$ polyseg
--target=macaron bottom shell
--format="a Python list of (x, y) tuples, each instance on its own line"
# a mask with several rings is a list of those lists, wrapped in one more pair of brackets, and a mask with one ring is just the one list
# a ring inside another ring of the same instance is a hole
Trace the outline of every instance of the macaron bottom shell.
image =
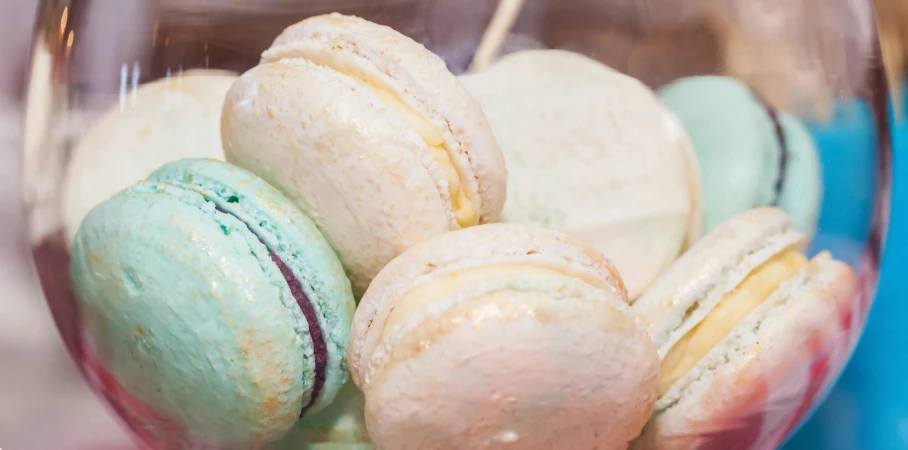
[[(372, 376), (366, 386), (366, 424), (377, 448), (396, 449), (465, 448), (624, 448), (638, 434), (649, 415), (656, 392), (657, 355), (644, 331), (622, 312), (595, 302), (575, 299), (556, 301), (546, 294), (531, 291), (495, 293), (481, 296), (446, 311), (439, 317), (422, 322), (407, 332), (394, 331), (388, 338), (392, 344), (381, 346), (373, 358)], [(576, 304), (564, 309), (567, 300)]]

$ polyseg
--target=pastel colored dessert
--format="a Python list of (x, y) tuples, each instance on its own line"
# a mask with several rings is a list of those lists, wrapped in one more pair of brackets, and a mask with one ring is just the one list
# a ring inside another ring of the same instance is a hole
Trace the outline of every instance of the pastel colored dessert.
[(147, 179), (119, 193), (91, 211), (77, 233), (72, 251), (71, 275), (84, 328), (104, 367), (127, 393), (160, 418), (160, 424), (192, 442), (206, 442), (213, 446), (254, 447), (279, 438), (299, 420), (327, 407), (347, 378), (345, 350), (355, 302), (339, 261), (313, 223), (274, 188), (245, 170), (215, 160), (193, 159), (163, 165)]
[(691, 140), (699, 161), (704, 193), (704, 232), (711, 231), (728, 219), (751, 208), (779, 205), (788, 212), (801, 232), (813, 234), (816, 229), (822, 186), (820, 165), (815, 144), (803, 124), (793, 116), (775, 111), (762, 101), (744, 84), (731, 78), (716, 76), (700, 76), (681, 79), (661, 88), (659, 98), (679, 118)]
[(391, 29), (354, 17), (333, 14), (309, 18), (286, 29), (262, 55), (262, 63), (242, 76), (228, 94), (223, 113), (222, 135), (228, 160), (255, 173), (284, 192), (315, 221), (344, 264), (357, 296), (362, 295), (372, 278), (389, 261), (414, 244), (442, 233), (497, 220), (504, 202), (507, 177), (503, 158), (479, 105), (446, 68), (444, 61), (416, 42)]
[(776, 448), (840, 370), (851, 349), (850, 334), (856, 284), (853, 269), (824, 252), (810, 260), (801, 252), (806, 240), (785, 212), (775, 207), (749, 210), (723, 223), (682, 256), (632, 307), (650, 327), (650, 334), (661, 358), (660, 393), (652, 418), (634, 447), (644, 449), (734, 448)]
[(532, 50), (507, 55), (485, 72), (460, 78), (463, 83), (481, 103), (504, 153), (508, 168), (508, 193), (502, 221), (542, 225), (559, 229), (587, 241), (613, 260), (634, 299), (700, 235), (701, 222), (699, 178), (696, 159), (683, 129), (647, 86), (584, 56), (560, 50)]
[(220, 114), (226, 94), (238, 76), (230, 72), (211, 70), (190, 70), (179, 75), (147, 83), (127, 92), (89, 128), (73, 150), (66, 172), (62, 192), (62, 209), (66, 238), (70, 244), (83, 219), (90, 210), (117, 192), (145, 178), (154, 170), (165, 163), (182, 158), (224, 158), (220, 135)]
[(419, 244), (388, 264), (374, 280), (355, 313), (348, 351), (352, 379), (365, 394), (365, 421), (376, 449), (489, 448), (551, 449), (556, 448), (624, 448), (640, 433), (657, 395), (658, 359), (649, 338), (628, 307), (626, 291), (614, 266), (594, 249), (557, 231), (514, 224), (491, 224), (447, 233)]

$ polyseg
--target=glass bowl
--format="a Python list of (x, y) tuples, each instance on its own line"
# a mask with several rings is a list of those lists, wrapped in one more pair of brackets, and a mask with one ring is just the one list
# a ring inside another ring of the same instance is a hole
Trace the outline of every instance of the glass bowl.
[[(803, 125), (819, 166), (818, 182), (794, 187), (812, 199), (816, 217), (808, 218), (810, 256), (826, 250), (852, 268), (857, 279), (843, 327), (835, 340), (805, 361), (777, 389), (788, 393), (765, 397), (723, 424), (708, 424), (698, 437), (701, 448), (721, 448), (721, 443), (736, 442), (753, 449), (778, 445), (824, 396), (841, 370), (861, 332), (874, 293), (887, 225), (891, 152), (887, 116), (889, 92), (870, 2), (854, 0), (700, 0), (600, 0), (343, 0), (263, 0), (258, 2), (201, 0), (115, 1), (45, 0), (41, 3), (30, 70), (24, 156), (24, 199), (29, 221), (29, 240), (44, 293), (66, 346), (99, 396), (114, 410), (144, 448), (240, 448), (247, 445), (220, 441), (217, 436), (200, 436), (161, 417), (159, 412), (133, 397), (108, 370), (83, 327), (70, 279), (70, 245), (82, 217), (100, 201), (142, 179), (163, 163), (187, 157), (221, 158), (220, 117), (224, 96), (235, 77), (259, 64), (261, 55), (284, 29), (304, 19), (333, 12), (357, 16), (396, 29), (441, 57), (452, 74), (481, 77), (503, 58), (540, 49), (561, 49), (585, 55), (649, 86), (679, 116), (683, 114), (664, 92), (679, 80), (711, 75), (747, 88), (779, 126), (779, 113)], [(740, 170), (735, 146), (708, 161), (689, 122), (682, 120), (697, 152), (706, 215), (718, 210), (711, 200), (725, 194), (729, 171)], [(157, 131), (157, 149), (142, 142), (151, 120), (160, 121), (166, 132)], [(362, 409), (362, 395), (348, 384), (339, 403)], [(305, 449), (312, 436), (291, 432), (279, 445)], [(750, 207), (781, 206), (778, 198), (756, 199)], [(712, 132), (728, 123), (718, 120), (700, 133)], [(784, 136), (781, 165), (775, 176), (786, 173)], [(605, 254), (623, 269), (621, 254)], [(714, 227), (707, 215), (705, 229), (694, 232), (695, 237)], [(367, 445), (364, 432), (359, 429), (359, 445)], [(703, 96), (721, 104), (725, 98), (712, 98), (706, 89)], [(650, 251), (635, 240), (640, 252)]]

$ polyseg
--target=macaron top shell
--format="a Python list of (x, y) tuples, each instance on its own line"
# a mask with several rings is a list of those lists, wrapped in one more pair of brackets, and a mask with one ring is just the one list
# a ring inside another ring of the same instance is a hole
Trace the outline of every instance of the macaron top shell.
[(238, 76), (230, 72), (211, 70), (190, 70), (177, 75), (141, 85), (127, 93), (92, 125), (73, 150), (65, 175), (62, 204), (66, 239), (71, 242), (82, 220), (91, 209), (117, 192), (147, 177), (149, 173), (164, 163), (177, 159), (194, 157), (224, 159), (220, 136), (220, 113), (226, 93)]
[(714, 76), (698, 76), (678, 80), (660, 89), (659, 97), (666, 106), (677, 115), (687, 132), (697, 153), (703, 184), (705, 206), (704, 231), (709, 232), (726, 220), (750, 208), (771, 205), (776, 197), (775, 189), (778, 178), (781, 149), (773, 122), (766, 109), (747, 86), (733, 78)]
[(456, 272), (489, 265), (518, 265), (548, 267), (559, 272), (576, 276), (595, 284), (599, 288), (613, 292), (623, 303), (627, 303), (627, 295), (619, 274), (613, 265), (596, 250), (562, 233), (536, 227), (507, 224), (489, 224), (477, 228), (447, 233), (415, 246), (387, 265), (373, 282), (356, 312), (352, 326), (348, 356), (352, 376), (359, 386), (364, 386), (364, 376), (376, 347), (382, 337), (385, 320), (394, 308), (400, 294), (430, 280), (444, 277)]
[(650, 288), (647, 292), (633, 303), (633, 309), (649, 327), (651, 338), (662, 358), (675, 343), (702, 320), (718, 303), (757, 267), (786, 248), (801, 247), (805, 244), (803, 235), (795, 230), (792, 222), (786, 213), (776, 208), (760, 208), (747, 211), (722, 224), (711, 233), (700, 240), (674, 263)]
[(157, 180), (139, 183), (98, 206), (87, 216), (74, 241), (71, 273), (85, 330), (107, 369), (130, 394), (168, 422), (184, 436), (225, 445), (257, 445), (278, 438), (292, 426), (312, 399), (318, 363), (309, 323), (274, 258), (275, 253), (289, 266), (318, 314), (328, 352), (324, 385), (309, 410), (316, 410), (329, 402), (346, 377), (343, 353), (354, 302), (340, 264), (311, 222), (270, 187), (243, 170), (211, 160), (180, 161), (162, 168), (151, 177)]
[(508, 165), (508, 197), (501, 217), (505, 222), (537, 224), (562, 230), (588, 242), (614, 261), (633, 299), (637, 297), (682, 251), (684, 246), (700, 237), (700, 191), (696, 160), (685, 132), (647, 86), (582, 55), (560, 50), (530, 50), (507, 55), (486, 71), (461, 77), (463, 83), (482, 104)]
[(463, 172), (463, 178), (469, 185), (468, 194), (478, 207), (482, 223), (497, 220), (505, 200), (504, 161), (500, 152), (487, 150), (499, 147), (479, 105), (451, 73), (443, 60), (420, 44), (389, 27), (376, 24), (360, 18), (333, 13), (329, 15), (313, 17), (287, 28), (262, 55), (262, 63), (300, 58), (332, 68), (358, 80), (366, 80), (398, 94), (404, 102), (432, 124), (441, 134), (458, 170)]
[(227, 159), (252, 171), (280, 189), (315, 221), (339, 256), (352, 281), (355, 295), (361, 295), (374, 275), (390, 260), (421, 240), (461, 227), (458, 205), (465, 204), (473, 223), (497, 220), (505, 190), (506, 176), (503, 159), (480, 109), (446, 69), (443, 62), (426, 49), (393, 30), (353, 18), (332, 15), (311, 18), (289, 29), (266, 54), (262, 64), (243, 75), (228, 94), (224, 109), (222, 131)]

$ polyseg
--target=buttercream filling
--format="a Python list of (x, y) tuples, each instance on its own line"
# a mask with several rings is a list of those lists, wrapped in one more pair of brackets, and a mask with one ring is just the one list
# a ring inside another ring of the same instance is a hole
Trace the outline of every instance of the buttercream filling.
[(787, 250), (764, 263), (752, 272), (732, 291), (728, 293), (704, 319), (677, 342), (663, 358), (660, 373), (660, 395), (664, 395), (673, 384), (693, 369), (706, 354), (717, 345), (752, 311), (770, 297), (775, 290), (786, 280), (792, 277), (809, 264), (807, 258), (797, 250)]
[[(283, 260), (269, 248), (269, 256), (281, 273), (288, 285), (291, 294), (300, 308), (307, 322), (309, 335), (312, 342), (315, 362), (315, 375), (311, 394), (308, 401), (302, 406), (300, 414), (301, 416), (310, 408), (317, 398), (325, 382), (328, 353), (326, 342), (318, 321), (318, 315), (312, 303), (306, 295), (299, 280)], [(267, 248), (265, 242), (250, 228), (248, 224), (239, 217), (216, 206), (217, 211), (231, 216), (244, 223), (249, 231)]]
[(452, 273), (438, 278), (417, 286), (406, 293), (397, 301), (385, 321), (382, 331), (382, 340), (410, 314), (422, 306), (440, 298), (452, 295), (468, 287), (493, 279), (516, 275), (531, 277), (564, 277), (579, 278), (552, 269), (524, 264), (512, 263), (477, 267)]
[(453, 210), (457, 223), (463, 228), (476, 225), (480, 222), (475, 204), (468, 195), (464, 187), (467, 183), (463, 182), (462, 177), (454, 164), (449, 150), (446, 146), (442, 134), (429, 121), (404, 102), (396, 93), (359, 78), (354, 78), (375, 94), (391, 109), (401, 116), (420, 136), (430, 149), (434, 160), (442, 169), (446, 177)]

